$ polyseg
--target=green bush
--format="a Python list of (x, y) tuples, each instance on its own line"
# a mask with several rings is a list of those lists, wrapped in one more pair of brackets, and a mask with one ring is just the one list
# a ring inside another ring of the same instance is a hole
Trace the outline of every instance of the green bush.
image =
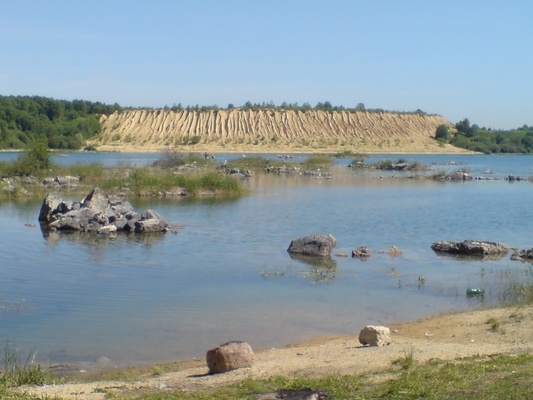
[(445, 125), (442, 124), (438, 126), (436, 130), (435, 137), (437, 140), (446, 142), (448, 141), (450, 137), (450, 133), (448, 127)]
[(11, 175), (26, 176), (49, 170), (53, 165), (49, 152), (45, 143), (43, 142), (35, 142), (28, 150), (20, 154), (16, 161), (11, 166)]

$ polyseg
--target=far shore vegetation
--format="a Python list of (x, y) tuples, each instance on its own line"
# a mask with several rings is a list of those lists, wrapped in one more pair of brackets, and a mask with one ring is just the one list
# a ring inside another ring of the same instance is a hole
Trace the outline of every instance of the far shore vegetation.
[[(358, 103), (355, 107), (333, 106), (329, 101), (319, 102), (313, 106), (307, 102), (302, 104), (284, 102), (278, 105), (271, 102), (253, 103), (248, 101), (239, 107), (229, 103), (225, 108), (217, 105), (205, 106), (193, 105), (183, 106), (179, 103), (157, 109), (146, 107), (123, 107), (116, 103), (112, 105), (82, 100), (57, 100), (50, 98), (35, 96), (0, 96), (0, 150), (21, 150), (30, 148), (36, 141), (43, 142), (48, 149), (69, 150), (96, 150), (86, 142), (94, 138), (101, 132), (100, 117), (124, 110), (161, 110), (177, 112), (183, 110), (193, 112), (215, 112), (219, 110), (292, 110), (300, 112), (314, 111), (333, 112), (345, 111), (354, 112), (410, 114), (431, 115), (419, 109), (410, 112), (384, 110), (379, 108), (366, 108), (363, 103)], [(472, 124), (466, 118), (453, 126), (440, 125), (435, 132), (435, 138), (442, 143), (448, 143), (454, 146), (481, 153), (533, 153), (533, 127), (525, 125), (517, 129), (505, 130), (495, 130)], [(199, 135), (190, 140), (193, 145), (201, 141)]]
[(484, 127), (480, 128), (477, 124), (471, 124), (469, 120), (466, 118), (455, 124), (454, 130), (444, 125), (440, 125), (435, 132), (435, 138), (442, 143), (448, 143), (454, 146), (481, 153), (489, 154), (496, 153), (516, 153), (529, 154), (533, 153), (533, 126), (524, 125), (519, 128), (511, 130), (494, 130)]
[(48, 192), (59, 190), (54, 186), (46, 186), (41, 182), (60, 176), (77, 178), (77, 183), (61, 189), (70, 193), (86, 192), (89, 188), (98, 187), (111, 194), (123, 194), (130, 197), (149, 196), (196, 196), (205, 195), (223, 197), (233, 197), (245, 194), (242, 186), (237, 178), (216, 169), (216, 165), (203, 157), (192, 155), (183, 155), (179, 153), (164, 153), (159, 160), (150, 166), (137, 167), (127, 166), (105, 167), (100, 164), (78, 164), (70, 166), (58, 166), (53, 163), (49, 151), (43, 142), (36, 142), (26, 151), (22, 152), (14, 162), (0, 162), (0, 186), (3, 190), (0, 197), (8, 198), (45, 196)]

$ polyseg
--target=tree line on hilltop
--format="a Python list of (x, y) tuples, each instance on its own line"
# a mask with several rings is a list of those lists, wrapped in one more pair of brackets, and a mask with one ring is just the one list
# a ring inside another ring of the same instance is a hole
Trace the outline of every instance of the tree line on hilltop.
[[(86, 142), (100, 132), (100, 117), (125, 109), (116, 103), (111, 105), (83, 100), (68, 101), (36, 96), (0, 96), (0, 149), (26, 149), (38, 142), (50, 149), (76, 150), (84, 147)], [(511, 130), (495, 130), (480, 127), (475, 124), (471, 125), (469, 120), (465, 118), (455, 124), (454, 129), (440, 124), (435, 133), (435, 138), (443, 143), (448, 143), (461, 148), (484, 153), (533, 153), (533, 127), (524, 126)], [(276, 105), (272, 102), (252, 103), (248, 100), (244, 105), (237, 107), (230, 103), (225, 109), (217, 106), (191, 106), (183, 107), (180, 103), (171, 107), (165, 106), (164, 110), (210, 111), (239, 109), (244, 110), (291, 110), (302, 111), (317, 110), (329, 112), (342, 111), (391, 112), (403, 114), (428, 115), (420, 109), (413, 112), (386, 111), (382, 109), (367, 109), (363, 103), (359, 103), (355, 108), (346, 108), (342, 106), (333, 106), (329, 101), (319, 102), (313, 107), (308, 103), (299, 104), (286, 102)], [(130, 107), (126, 109), (153, 109), (147, 107), (137, 108)]]

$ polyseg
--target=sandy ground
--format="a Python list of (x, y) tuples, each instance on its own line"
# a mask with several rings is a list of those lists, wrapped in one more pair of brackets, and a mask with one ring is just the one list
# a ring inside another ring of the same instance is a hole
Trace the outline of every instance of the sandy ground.
[(322, 338), (282, 348), (255, 351), (255, 363), (253, 367), (233, 371), (223, 374), (209, 375), (204, 360), (192, 360), (181, 370), (132, 382), (112, 381), (103, 381), (91, 383), (69, 383), (60, 385), (40, 387), (25, 387), (20, 390), (40, 396), (56, 396), (66, 399), (86, 399), (91, 400), (104, 399), (106, 392), (126, 393), (147, 390), (167, 391), (176, 389), (186, 391), (220, 387), (249, 377), (261, 379), (276, 375), (295, 376), (317, 376), (354, 374), (381, 370), (391, 366), (393, 361), (412, 354), (415, 361), (422, 363), (431, 359), (452, 360), (475, 355), (484, 356), (533, 351), (533, 306), (525, 306), (472, 311), (436, 316), (412, 322), (388, 325), (392, 332), (392, 344), (382, 347), (362, 347), (358, 341), (358, 331), (352, 336)]
[(434, 139), (437, 127), (443, 124), (453, 129), (453, 125), (441, 116), (409, 113), (346, 111), (327, 112), (315, 111), (302, 112), (287, 110), (234, 110), (213, 111), (125, 110), (101, 118), (102, 131), (89, 143), (101, 151), (161, 151), (168, 149), (184, 152), (204, 152), (217, 153), (240, 152), (271, 153), (310, 153), (350, 151), (360, 153), (456, 153), (462, 151), (447, 145), (442, 145)]
[(448, 145), (442, 146), (438, 145), (416, 144), (405, 146), (367, 146), (354, 148), (337, 146), (326, 146), (318, 148), (304, 148), (300, 146), (292, 146), (288, 145), (283, 147), (269, 146), (256, 147), (243, 145), (223, 148), (214, 143), (209, 143), (196, 146), (179, 146), (173, 147), (150, 144), (146, 144), (141, 147), (124, 144), (102, 145), (97, 146), (97, 151), (108, 152), (153, 153), (164, 152), (180, 152), (184, 154), (195, 153), (202, 153), (206, 152), (210, 154), (247, 153), (272, 154), (285, 155), (283, 154), (313, 153), (318, 154), (322, 153), (329, 154), (341, 153), (348, 150), (352, 151), (359, 154), (471, 154), (474, 152)]

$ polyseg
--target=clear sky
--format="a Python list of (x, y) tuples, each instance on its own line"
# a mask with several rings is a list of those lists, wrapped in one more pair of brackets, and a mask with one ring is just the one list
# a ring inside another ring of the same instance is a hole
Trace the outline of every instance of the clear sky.
[(138, 107), (161, 107), (175, 104), (225, 107), (230, 103), (239, 106), (246, 102), (305, 103), (331, 102), (335, 106), (355, 107), (359, 102), (370, 108), (403, 111), (421, 110), (442, 115), (453, 123), (465, 118), (483, 128), (506, 129), (533, 124), (533, 0), (187, 0), (0, 0), (0, 95), (36, 95), (68, 100), (80, 99)]

